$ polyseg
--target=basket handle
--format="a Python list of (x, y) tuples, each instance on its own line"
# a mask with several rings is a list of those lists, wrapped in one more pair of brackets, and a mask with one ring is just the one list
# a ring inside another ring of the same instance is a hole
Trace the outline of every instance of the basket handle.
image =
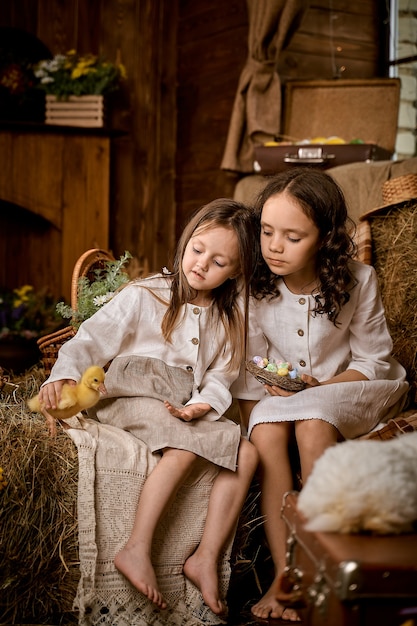
[(101, 261), (113, 261), (114, 259), (113, 255), (105, 249), (94, 248), (88, 250), (81, 255), (74, 266), (71, 283), (71, 305), (72, 309), (77, 310), (78, 290), (78, 281), (80, 277), (85, 276), (94, 268), (94, 265)]

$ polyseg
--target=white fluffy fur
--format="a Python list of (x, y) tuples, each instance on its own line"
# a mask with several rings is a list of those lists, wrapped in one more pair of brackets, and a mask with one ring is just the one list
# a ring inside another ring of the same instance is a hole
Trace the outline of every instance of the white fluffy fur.
[(344, 442), (331, 447), (319, 458), (298, 498), (298, 509), (307, 520), (306, 529), (316, 531), (351, 533), (368, 531), (379, 534), (401, 533), (412, 530), (413, 524), (417, 519), (417, 432), (409, 434), (403, 434), (391, 440), (356, 440)]

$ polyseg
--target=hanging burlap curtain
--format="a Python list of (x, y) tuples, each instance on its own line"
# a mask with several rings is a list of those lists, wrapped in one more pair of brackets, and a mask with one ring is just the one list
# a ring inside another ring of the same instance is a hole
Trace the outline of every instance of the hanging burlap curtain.
[(290, 38), (308, 5), (308, 0), (247, 0), (249, 20), (248, 53), (248, 60), (241, 74), (233, 108), (226, 145), (221, 165), (222, 169), (248, 173), (253, 171), (253, 145), (272, 139), (280, 132), (281, 98), (281, 84), (276, 69), (279, 54)]

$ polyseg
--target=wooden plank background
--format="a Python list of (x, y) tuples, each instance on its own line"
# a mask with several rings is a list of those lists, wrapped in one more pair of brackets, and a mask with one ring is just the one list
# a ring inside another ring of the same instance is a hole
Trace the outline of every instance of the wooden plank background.
[[(53, 54), (71, 49), (102, 54), (110, 59), (120, 58), (127, 68), (128, 78), (122, 89), (111, 96), (111, 126), (123, 132), (112, 141), (110, 173), (110, 248), (117, 257), (128, 249), (137, 257), (138, 265), (151, 272), (169, 264), (179, 232), (192, 211), (215, 197), (232, 195), (239, 176), (221, 171), (220, 167), (238, 80), (247, 56), (248, 17), (245, 0), (111, 0), (2, 0), (0, 7), (0, 27), (20, 28), (37, 36)], [(283, 83), (288, 79), (353, 78), (368, 78), (386, 75), (386, 16), (380, 0), (311, 0), (307, 11), (295, 35), (281, 56), (278, 69)], [(37, 246), (38, 230), (47, 230), (47, 224), (34, 226), (36, 219), (23, 208), (18, 223), (12, 219), (10, 206), (3, 203), (0, 208), (0, 281), (14, 287), (17, 280), (41, 286), (48, 283), (49, 277), (32, 258), (44, 254), (44, 244)], [(50, 257), (58, 259), (56, 236), (50, 236)], [(38, 183), (47, 187), (49, 173), (45, 171)], [(15, 253), (10, 252), (11, 239), (16, 242)], [(24, 257), (22, 250), (30, 252), (31, 258)]]

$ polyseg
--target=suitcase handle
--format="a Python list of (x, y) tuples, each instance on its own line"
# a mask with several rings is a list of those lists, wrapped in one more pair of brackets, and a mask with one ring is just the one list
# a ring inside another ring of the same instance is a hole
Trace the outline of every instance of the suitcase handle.
[(292, 156), (286, 157), (284, 158), (284, 162), (290, 164), (298, 163), (311, 164), (322, 164), (327, 162), (330, 158), (334, 158), (334, 155), (326, 155), (326, 157), (325, 158), (309, 159), (301, 159), (296, 156)]
[(324, 153), (322, 147), (299, 147), (297, 154), (287, 154), (284, 158), (284, 163), (295, 164), (293, 163), (314, 164), (323, 164), (330, 160), (335, 158), (335, 154), (328, 154)]

